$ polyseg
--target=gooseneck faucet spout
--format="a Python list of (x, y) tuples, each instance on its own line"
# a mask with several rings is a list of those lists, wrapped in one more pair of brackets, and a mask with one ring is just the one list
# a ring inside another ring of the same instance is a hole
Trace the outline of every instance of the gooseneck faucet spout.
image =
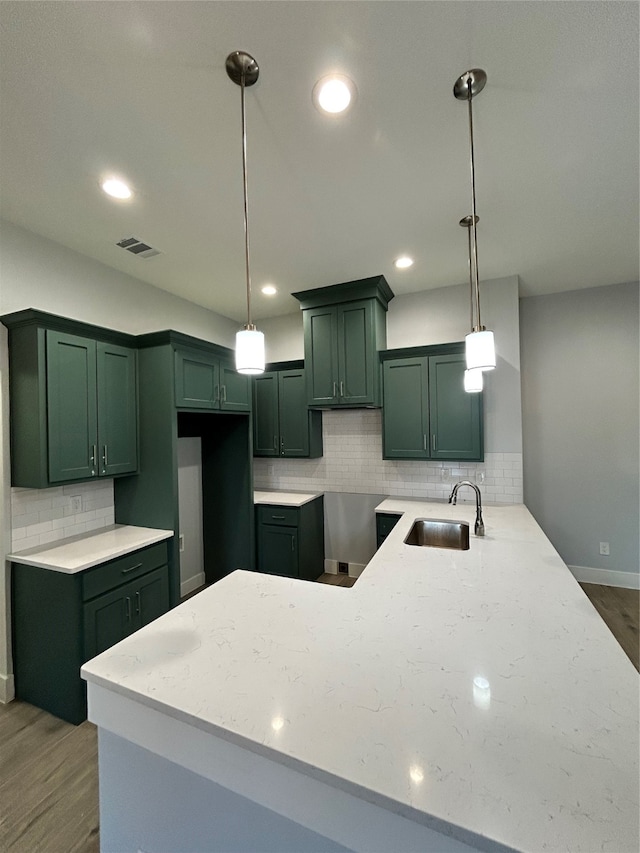
[(482, 515), (481, 492), (477, 485), (466, 479), (455, 484), (449, 497), (449, 503), (455, 505), (457, 502), (457, 495), (458, 491), (461, 486), (468, 486), (475, 490), (476, 496), (476, 517), (474, 529), (475, 536), (484, 536), (485, 530)]

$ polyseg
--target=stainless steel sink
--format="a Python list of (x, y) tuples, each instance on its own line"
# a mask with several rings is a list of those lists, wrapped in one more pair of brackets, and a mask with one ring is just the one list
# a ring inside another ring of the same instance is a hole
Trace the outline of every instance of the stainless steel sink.
[(446, 548), (461, 550), (469, 550), (469, 524), (461, 521), (422, 518), (415, 520), (413, 525), (404, 541), (407, 544), (416, 546)]

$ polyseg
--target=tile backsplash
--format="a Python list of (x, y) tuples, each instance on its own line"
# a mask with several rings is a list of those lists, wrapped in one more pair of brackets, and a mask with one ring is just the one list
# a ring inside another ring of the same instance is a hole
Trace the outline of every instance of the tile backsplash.
[[(523, 503), (522, 453), (486, 453), (483, 463), (402, 461), (382, 459), (382, 422), (380, 410), (355, 409), (346, 411), (323, 411), (323, 434), (324, 456), (318, 459), (254, 459), (254, 487), (261, 489), (280, 489), (382, 494), (396, 496), (448, 498), (453, 484), (461, 479), (468, 479), (480, 486), (484, 503)], [(472, 501), (474, 497), (471, 490), (460, 491), (459, 500)]]
[[(66, 537), (109, 526), (114, 523), (114, 508), (113, 479), (42, 489), (11, 488), (11, 501), (12, 551), (18, 551), (56, 541)], [(79, 498), (80, 508), (74, 507), (72, 498)]]

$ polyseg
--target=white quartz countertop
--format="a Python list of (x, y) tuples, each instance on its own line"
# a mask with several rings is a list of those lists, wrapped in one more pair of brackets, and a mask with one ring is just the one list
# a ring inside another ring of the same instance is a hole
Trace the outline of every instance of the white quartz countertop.
[(254, 491), (254, 504), (277, 505), (299, 507), (321, 496), (323, 493), (304, 493), (277, 491)]
[(112, 525), (105, 528), (21, 551), (14, 551), (5, 558), (10, 561), (69, 574), (73, 574), (134, 551), (164, 540), (173, 536), (173, 531), (126, 525)]
[(611, 851), (638, 851), (638, 674), (524, 505), (484, 507), (485, 538), (472, 537), (468, 552), (404, 545), (404, 538), (416, 517), (451, 518), (473, 523), (476, 506), (395, 500), (381, 504), (385, 511), (405, 513), (352, 589), (237, 571), (83, 666), (83, 675), (89, 681), (302, 772), (365, 800), (485, 850), (498, 843), (517, 851)]

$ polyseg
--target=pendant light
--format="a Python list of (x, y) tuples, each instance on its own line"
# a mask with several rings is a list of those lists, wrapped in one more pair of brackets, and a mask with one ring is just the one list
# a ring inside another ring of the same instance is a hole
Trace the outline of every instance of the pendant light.
[[(466, 216), (459, 221), (459, 225), (467, 228), (468, 238), (469, 266), (470, 296), (470, 314), (471, 326), (473, 329), (474, 323), (474, 289), (473, 285), (471, 229), (472, 220), (472, 216)], [(464, 391), (471, 393), (477, 393), (483, 391), (483, 371), (477, 367), (472, 369), (466, 369), (464, 373)], [(479, 221), (479, 217), (475, 216), (475, 225)]]
[(249, 242), (246, 143), (245, 98), (245, 88), (254, 85), (259, 75), (259, 66), (253, 57), (242, 51), (234, 51), (226, 58), (226, 70), (229, 78), (240, 87), (241, 93), (242, 141), (244, 208), (245, 260), (246, 279), (247, 321), (243, 329), (236, 333), (236, 349), (235, 356), (237, 373), (254, 375), (263, 373), (265, 368), (265, 357), (264, 334), (257, 330), (251, 319), (251, 287)]
[(466, 72), (456, 81), (453, 91), (456, 98), (468, 102), (470, 149), (471, 193), (472, 210), (469, 224), (470, 244), (470, 276), (472, 309), (471, 324), (471, 333), (466, 336), (465, 341), (466, 366), (468, 370), (492, 370), (496, 364), (494, 339), (493, 332), (481, 325), (476, 226), (478, 220), (476, 213), (474, 145), (473, 132), (472, 98), (482, 91), (487, 81), (487, 74), (481, 69), (473, 69)]

